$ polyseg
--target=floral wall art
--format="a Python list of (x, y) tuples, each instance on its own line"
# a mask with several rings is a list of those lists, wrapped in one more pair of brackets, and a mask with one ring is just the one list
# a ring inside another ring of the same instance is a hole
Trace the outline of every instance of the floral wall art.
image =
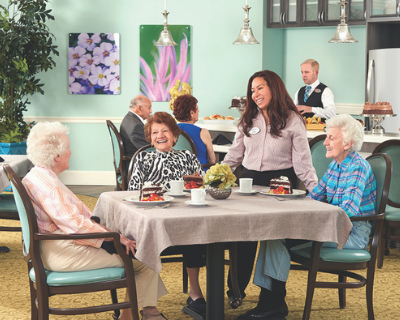
[(178, 45), (177, 46), (157, 47), (153, 44), (158, 40), (160, 33), (163, 29), (163, 25), (140, 25), (140, 92), (152, 101), (170, 101), (170, 96), (169, 89), (174, 86), (177, 80), (191, 85), (191, 27), (188, 25), (168, 25), (168, 29), (171, 33), (174, 40)]
[(71, 33), (69, 36), (69, 94), (120, 94), (120, 46), (118, 33)]

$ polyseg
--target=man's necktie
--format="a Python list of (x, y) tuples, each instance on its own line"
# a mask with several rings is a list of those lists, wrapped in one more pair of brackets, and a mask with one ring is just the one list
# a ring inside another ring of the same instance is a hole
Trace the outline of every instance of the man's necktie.
[(309, 95), (310, 89), (311, 91), (311, 86), (307, 86), (306, 89), (304, 96), (304, 102), (306, 102)]

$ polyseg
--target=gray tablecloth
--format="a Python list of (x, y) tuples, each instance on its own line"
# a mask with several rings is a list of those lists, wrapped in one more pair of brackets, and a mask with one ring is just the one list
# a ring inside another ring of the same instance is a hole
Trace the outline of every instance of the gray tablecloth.
[(101, 224), (128, 237), (137, 241), (137, 258), (158, 273), (161, 269), (160, 253), (169, 246), (178, 245), (203, 244), (220, 242), (249, 241), (292, 238), (335, 242), (340, 250), (347, 240), (352, 224), (344, 211), (338, 207), (305, 198), (296, 198), (280, 201), (271, 196), (260, 194), (249, 196), (238, 195), (235, 191), (227, 200), (214, 200), (208, 194), (205, 199), (213, 201), (210, 205), (198, 207), (185, 204), (184, 202), (190, 200), (190, 194), (183, 198), (175, 198), (168, 208), (153, 208), (149, 210), (145, 207), (131, 202), (123, 201), (125, 197), (138, 194), (138, 192), (126, 191), (102, 193), (92, 214), (101, 218)]
[(3, 192), (7, 186), (11, 184), (10, 183), (4, 170), (3, 167), (5, 164), (9, 164), (16, 174), (20, 177), (21, 177), (25, 176), (32, 166), (32, 163), (28, 159), (26, 155), (0, 155), (5, 161), (4, 162), (0, 162), (0, 192)]

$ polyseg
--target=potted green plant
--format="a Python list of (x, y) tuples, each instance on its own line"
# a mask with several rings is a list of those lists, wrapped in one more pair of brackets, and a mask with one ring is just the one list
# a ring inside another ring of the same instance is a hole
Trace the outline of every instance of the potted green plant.
[(55, 20), (50, 13), (52, 10), (46, 8), (48, 0), (10, 0), (7, 7), (0, 5), (0, 123), (0, 142), (10, 145), (0, 145), (0, 153), (14, 153), (10, 151), (11, 144), (19, 145), (18, 153), (22, 153), (23, 146), (31, 125), (26, 123), (23, 118), (23, 112), (27, 110), (28, 96), (38, 92), (44, 95), (43, 84), (37, 76), (40, 72), (45, 72), (57, 65), (51, 56), (59, 54), (53, 42), (55, 38), (46, 25), (46, 20)]

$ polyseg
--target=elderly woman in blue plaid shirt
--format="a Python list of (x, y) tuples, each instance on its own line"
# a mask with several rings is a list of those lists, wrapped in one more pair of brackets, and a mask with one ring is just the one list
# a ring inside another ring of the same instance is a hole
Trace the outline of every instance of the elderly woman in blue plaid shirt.
[[(361, 148), (364, 137), (364, 131), (360, 123), (348, 114), (343, 114), (335, 116), (326, 122), (327, 126), (327, 136), (324, 142), (327, 150), (326, 157), (334, 159), (329, 166), (327, 171), (316, 187), (309, 193), (308, 197), (320, 201), (324, 201), (342, 208), (349, 217), (371, 215), (375, 214), (376, 190), (376, 181), (369, 163), (357, 153)], [(285, 301), (286, 291), (285, 286), (290, 268), (290, 257), (283, 240), (270, 240), (261, 242), (255, 272), (253, 283), (261, 287), (261, 291), (257, 307), (236, 318), (240, 320), (259, 319), (257, 320), (268, 319), (272, 316), (285, 316), (289, 313)], [(371, 226), (369, 222), (359, 221), (361, 222), (353, 222), (353, 227), (344, 248), (349, 249), (364, 249), (368, 245)], [(336, 247), (336, 243), (323, 243), (323, 247)], [(309, 242), (300, 246), (310, 246)]]

